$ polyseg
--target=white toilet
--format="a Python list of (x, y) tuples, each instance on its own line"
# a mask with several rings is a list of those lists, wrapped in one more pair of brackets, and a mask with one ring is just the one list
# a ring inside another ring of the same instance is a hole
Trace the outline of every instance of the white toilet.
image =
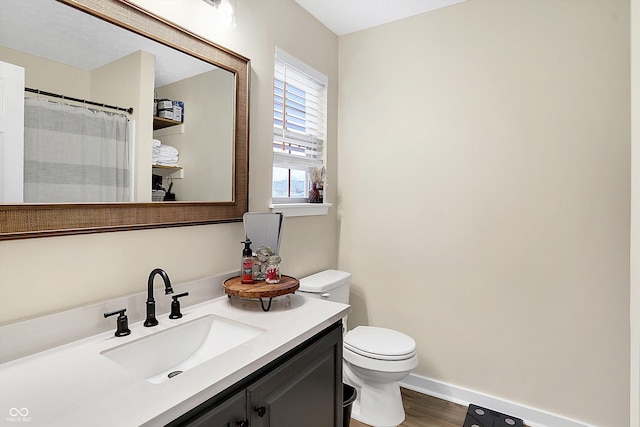
[[(344, 334), (343, 357), (343, 381), (356, 389), (357, 397), (353, 404), (351, 416), (358, 421), (376, 427), (396, 427), (404, 421), (405, 415), (400, 392), (399, 382), (407, 376), (418, 364), (415, 341), (410, 337), (400, 332), (380, 327), (360, 326)], [(319, 298), (342, 303), (349, 303), (349, 290), (351, 275), (347, 272), (336, 270), (326, 270), (301, 279), (298, 292), (308, 298)], [(344, 321), (346, 332), (346, 317)]]

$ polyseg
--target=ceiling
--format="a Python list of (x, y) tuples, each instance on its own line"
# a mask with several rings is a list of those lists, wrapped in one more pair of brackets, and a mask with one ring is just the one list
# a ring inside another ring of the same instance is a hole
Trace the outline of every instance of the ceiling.
[(155, 56), (156, 64), (155, 86), (159, 87), (216, 68), (215, 66), (130, 32), (68, 6), (53, 0), (0, 0), (0, 45), (86, 70), (93, 70), (136, 51), (141, 50), (151, 53)]
[(337, 35), (339, 36), (427, 12), (461, 2), (466, 0), (294, 0)]

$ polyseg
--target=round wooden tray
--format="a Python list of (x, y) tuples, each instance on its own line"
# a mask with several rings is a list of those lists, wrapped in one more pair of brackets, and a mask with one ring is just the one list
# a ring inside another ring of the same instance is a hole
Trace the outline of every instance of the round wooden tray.
[[(298, 279), (283, 274), (279, 283), (275, 284), (269, 284), (263, 281), (257, 282), (253, 284), (242, 284), (240, 275), (226, 280), (223, 284), (224, 291), (229, 297), (254, 298), (259, 299), (263, 310), (267, 311), (270, 309), (272, 300), (275, 297), (293, 293), (299, 288), (299, 283)], [(262, 298), (269, 298), (268, 304), (265, 308)]]

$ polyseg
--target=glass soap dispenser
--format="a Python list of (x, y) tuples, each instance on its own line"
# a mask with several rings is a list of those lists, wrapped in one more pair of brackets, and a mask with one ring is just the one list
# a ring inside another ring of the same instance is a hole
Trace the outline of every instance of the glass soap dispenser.
[(247, 238), (246, 240), (242, 242), (245, 246), (242, 253), (241, 272), (241, 284), (254, 284), (253, 271), (253, 259), (251, 247), (251, 240)]

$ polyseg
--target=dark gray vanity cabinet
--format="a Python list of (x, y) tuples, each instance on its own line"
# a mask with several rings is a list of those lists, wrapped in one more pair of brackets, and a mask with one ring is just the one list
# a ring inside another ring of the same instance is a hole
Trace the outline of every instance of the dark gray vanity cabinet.
[(342, 322), (338, 322), (243, 380), (229, 389), (190, 411), (170, 424), (170, 426), (261, 427), (281, 427), (294, 426), (317, 427), (342, 427)]
[(250, 426), (256, 427), (298, 426), (317, 427), (337, 426), (336, 419), (337, 410), (336, 405), (336, 352), (333, 346), (312, 346), (286, 362), (247, 388), (247, 398), (250, 403)]
[(190, 421), (183, 424), (175, 424), (193, 427), (248, 427), (249, 423), (246, 416), (246, 392), (241, 391), (207, 411), (198, 416)]

